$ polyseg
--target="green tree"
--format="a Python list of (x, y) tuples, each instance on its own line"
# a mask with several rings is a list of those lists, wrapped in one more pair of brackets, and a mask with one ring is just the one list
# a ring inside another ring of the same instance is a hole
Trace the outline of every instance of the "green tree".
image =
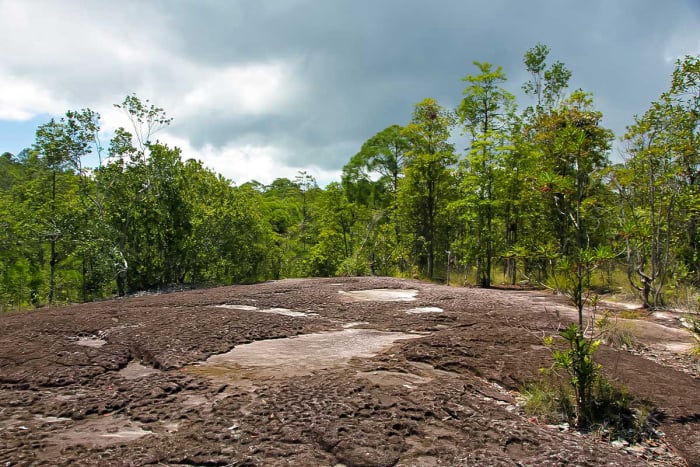
[(436, 255), (449, 248), (449, 241), (446, 232), (449, 228), (445, 214), (445, 208), (453, 193), (453, 171), (456, 160), (453, 145), (449, 142), (450, 132), (456, 122), (453, 113), (441, 106), (433, 99), (428, 98), (415, 105), (412, 119), (405, 129), (405, 133), (411, 144), (411, 148), (407, 153), (405, 176), (399, 183), (399, 196), (406, 225), (410, 227), (410, 231), (413, 254), (417, 259), (419, 267), (424, 270), (428, 278), (434, 278)]
[(500, 66), (495, 69), (490, 63), (473, 62), (479, 71), (479, 75), (468, 75), (464, 80), (469, 84), (464, 91), (464, 97), (457, 111), (460, 122), (471, 139), (471, 143), (468, 155), (464, 162), (464, 174), (461, 185), (462, 193), (461, 205), (467, 213), (466, 218), (474, 225), (473, 232), (475, 240), (472, 250), (476, 263), (477, 277), (482, 287), (491, 287), (492, 263), (496, 253), (497, 234), (495, 224), (498, 213), (497, 189), (501, 188), (505, 165), (505, 153), (509, 150), (508, 121), (514, 102), (514, 97), (501, 86), (507, 80)]
[(531, 80), (525, 83), (522, 88), (526, 94), (533, 95), (536, 99), (536, 107), (550, 109), (556, 106), (564, 96), (564, 92), (567, 88), (572, 74), (561, 61), (556, 61), (548, 69), (546, 61), (550, 51), (550, 48), (544, 44), (538, 43), (524, 54), (524, 62), (526, 69), (531, 74)]
[(679, 205), (679, 211), (686, 220), (684, 245), (680, 253), (686, 266), (695, 277), (695, 283), (700, 282), (700, 236), (698, 232), (700, 221), (700, 155), (700, 56), (687, 56), (677, 61), (672, 77), (670, 91), (663, 96), (672, 109), (673, 116), (669, 128), (673, 135), (673, 150), (678, 175), (683, 185), (683, 190)]
[[(56, 249), (60, 239), (69, 231), (85, 233), (84, 225), (80, 226), (67, 224), (67, 212), (75, 212), (74, 208), (64, 213), (60, 211), (61, 200), (57, 199), (57, 177), (63, 174), (69, 183), (68, 170), (76, 170), (83, 181), (83, 187), (82, 193), (87, 193), (85, 186), (87, 182), (82, 178), (82, 167), (81, 158), (91, 152), (90, 147), (95, 130), (93, 127), (96, 117), (89, 111), (81, 112), (68, 112), (65, 118), (61, 118), (59, 122), (53, 119), (38, 128), (36, 134), (35, 150), (42, 155), (43, 159), (51, 171), (51, 193), (49, 213), (44, 217), (47, 225), (44, 235), (50, 245), (48, 302), (53, 305), (56, 291), (56, 272), (59, 261), (59, 253)], [(76, 217), (73, 221), (80, 222), (81, 217)], [(71, 203), (69, 199), (62, 204)], [(83, 283), (85, 283), (85, 274), (83, 274)], [(88, 219), (86, 215), (81, 220)]]
[(669, 140), (668, 119), (673, 117), (673, 107), (663, 102), (656, 102), (642, 118), (637, 118), (635, 124), (629, 127), (624, 139), (630, 156), (623, 166), (615, 171), (613, 179), (617, 194), (622, 202), (620, 210), (620, 237), (624, 243), (627, 256), (627, 274), (631, 285), (639, 292), (644, 307), (654, 307), (663, 304), (663, 290), (675, 263), (672, 246), (682, 227), (677, 216), (677, 206), (680, 195), (680, 187), (674, 162), (673, 142)]
[[(150, 211), (159, 205), (155, 198), (158, 194), (152, 189), (153, 175), (150, 171), (159, 168), (149, 162), (152, 149), (157, 146), (150, 141), (154, 134), (166, 127), (172, 122), (163, 109), (151, 104), (149, 100), (142, 100), (134, 95), (126, 97), (121, 104), (115, 104), (127, 117), (131, 124), (133, 133), (121, 127), (116, 130), (108, 149), (108, 164), (99, 170), (97, 178), (103, 189), (110, 207), (107, 219), (112, 240), (111, 255), (115, 269), (117, 288), (119, 295), (134, 291), (157, 286), (163, 278), (158, 274), (149, 278), (145, 271), (154, 272), (147, 266), (131, 259), (148, 253), (150, 246), (141, 251), (137, 245), (142, 241), (141, 230), (146, 228), (153, 229), (154, 235), (159, 235), (157, 225), (147, 225), (150, 216), (165, 215), (163, 211)], [(166, 165), (168, 149), (162, 145), (157, 145), (161, 150), (161, 162)]]
[[(411, 148), (411, 142), (404, 128), (398, 125), (392, 125), (373, 136), (363, 144), (361, 149), (343, 168), (343, 185), (349, 201), (366, 207), (363, 218), (364, 236), (369, 242), (362, 242), (369, 254), (370, 271), (374, 271), (376, 264), (382, 264), (381, 269), (386, 272), (395, 268), (391, 264), (403, 267), (403, 262), (399, 261), (398, 249), (401, 243), (402, 229), (398, 197), (399, 183), (403, 177), (408, 154)], [(394, 230), (393, 238), (386, 237), (387, 228)], [(382, 233), (375, 231), (377, 227), (381, 227)], [(389, 227), (382, 227), (386, 223)]]

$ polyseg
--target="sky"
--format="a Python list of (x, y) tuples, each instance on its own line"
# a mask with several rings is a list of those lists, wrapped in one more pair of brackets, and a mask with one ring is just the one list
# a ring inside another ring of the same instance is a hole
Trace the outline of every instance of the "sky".
[[(340, 178), (340, 171), (367, 139), (392, 124), (408, 124), (414, 104), (430, 96), (449, 109), (461, 102), (465, 75), (477, 74), (473, 61), (485, 61), (502, 66), (508, 80), (506, 87), (517, 96), (521, 108), (533, 102), (519, 90), (528, 77), (522, 61), (524, 53), (538, 42), (550, 46), (549, 63), (560, 59), (572, 72), (571, 89), (580, 88), (593, 94), (595, 105), (604, 115), (603, 124), (619, 134), (667, 88), (676, 58), (700, 54), (700, 0), (527, 0), (119, 0), (0, 0), (0, 152), (16, 153), (32, 144), (37, 126), (72, 110), (87, 108), (100, 112), (106, 139), (119, 126), (129, 127), (127, 118), (112, 106), (132, 94), (163, 108), (174, 123), (155, 135), (159, 140), (182, 149), (184, 158), (194, 158), (238, 184), (253, 180), (266, 184), (280, 177), (294, 178), (302, 169), (315, 177), (321, 186)], [(457, 152), (465, 150), (456, 132)]]

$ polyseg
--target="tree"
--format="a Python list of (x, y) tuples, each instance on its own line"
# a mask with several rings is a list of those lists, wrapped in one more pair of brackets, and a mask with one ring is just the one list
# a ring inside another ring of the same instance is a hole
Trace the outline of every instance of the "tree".
[(167, 115), (163, 109), (154, 105), (147, 99), (143, 100), (133, 94), (126, 97), (121, 104), (114, 104), (114, 107), (122, 110), (129, 120), (134, 131), (133, 137), (135, 138), (137, 145), (135, 149), (141, 158), (145, 159), (148, 154), (149, 147), (152, 143), (151, 138), (159, 131), (167, 127), (171, 124), (173, 119)]
[(40, 126), (36, 132), (35, 150), (42, 155), (45, 162), (51, 171), (51, 188), (50, 213), (45, 217), (46, 229), (42, 234), (50, 243), (49, 274), (49, 284), (48, 301), (51, 306), (54, 302), (56, 285), (56, 271), (59, 260), (57, 248), (57, 243), (64, 233), (61, 227), (63, 217), (59, 211), (57, 199), (57, 175), (69, 167), (79, 170), (81, 157), (89, 152), (89, 141), (86, 134), (89, 130), (81, 126), (79, 121), (73, 113), (69, 112), (67, 120), (63, 118), (59, 121), (52, 119), (47, 123)]
[(540, 114), (535, 123), (534, 140), (539, 152), (540, 171), (537, 182), (543, 198), (549, 202), (555, 229), (558, 233), (559, 252), (566, 256), (580, 249), (594, 246), (598, 239), (594, 237), (601, 226), (598, 215), (603, 207), (598, 201), (600, 192), (606, 189), (602, 182), (602, 171), (609, 165), (608, 154), (613, 136), (612, 132), (598, 125), (603, 115), (593, 109), (591, 97), (582, 91), (576, 91), (557, 108), (545, 113)]
[[(411, 148), (411, 142), (404, 128), (398, 125), (392, 125), (373, 136), (363, 144), (361, 150), (353, 156), (343, 169), (343, 184), (349, 201), (368, 207), (372, 212), (367, 213), (365, 226), (367, 238), (372, 237), (370, 252), (370, 264), (373, 268), (380, 255), (385, 258), (382, 262), (384, 271), (389, 266), (390, 258), (397, 259), (397, 249), (401, 242), (402, 227), (399, 212), (398, 190), (400, 181), (403, 177), (408, 153)], [(374, 228), (387, 223), (394, 232), (394, 238), (388, 239), (383, 235), (379, 237), (374, 236)]]
[(522, 88), (526, 94), (533, 95), (536, 99), (536, 104), (537, 108), (541, 108), (550, 109), (558, 104), (563, 97), (572, 73), (565, 66), (562, 62), (557, 61), (548, 68), (547, 67), (546, 60), (549, 55), (550, 48), (543, 44), (539, 43), (527, 51), (524, 56), (524, 62), (526, 69), (531, 74), (531, 80), (525, 83)]
[(365, 142), (359, 152), (353, 156), (343, 169), (343, 179), (354, 182), (361, 180), (368, 180), (371, 174), (378, 174), (380, 183), (390, 195), (390, 204), (392, 211), (396, 212), (396, 194), (398, 190), (399, 180), (402, 176), (407, 154), (411, 147), (410, 142), (403, 128), (398, 125), (392, 125), (378, 133)]
[[(144, 278), (138, 271), (131, 269), (131, 257), (145, 253), (136, 248), (130, 252), (127, 248), (140, 240), (136, 222), (143, 224), (150, 208), (158, 204), (153, 200), (157, 194), (152, 191), (152, 170), (156, 167), (148, 162), (155, 144), (151, 140), (153, 135), (167, 126), (172, 122), (163, 109), (151, 104), (149, 100), (142, 100), (134, 95), (126, 97), (122, 103), (114, 105), (125, 113), (131, 124), (133, 133), (121, 128), (117, 128), (109, 146), (108, 155), (108, 164), (98, 172), (98, 180), (103, 186), (112, 208), (109, 218), (109, 224), (114, 240), (111, 249), (116, 275), (118, 293), (122, 295), (134, 288), (146, 287), (138, 277)], [(152, 287), (158, 285), (158, 279), (144, 279)], [(169, 149), (160, 144), (159, 149)]]
[(685, 244), (682, 250), (683, 261), (691, 273), (695, 275), (695, 282), (700, 281), (700, 236), (698, 232), (700, 224), (700, 169), (700, 56), (686, 56), (677, 61), (672, 77), (670, 91), (662, 96), (672, 108), (673, 117), (670, 128), (673, 134), (673, 148), (675, 164), (678, 168), (678, 174), (683, 184), (683, 191), (679, 205), (682, 216), (686, 219)]
[(662, 95), (643, 116), (635, 119), (635, 124), (629, 127), (625, 138), (630, 156), (623, 167), (616, 171), (614, 180), (618, 196), (622, 201), (620, 233), (626, 247), (628, 276), (630, 283), (639, 293), (645, 307), (656, 307), (664, 304), (664, 288), (672, 280), (697, 282), (698, 278), (700, 248), (698, 234), (700, 195), (700, 58), (687, 56), (677, 62), (672, 76), (670, 90)]
[(627, 273), (630, 284), (639, 292), (644, 308), (661, 305), (664, 301), (662, 292), (672, 270), (674, 262), (672, 245), (682, 227), (677, 218), (677, 207), (680, 191), (672, 146), (672, 136), (668, 130), (668, 120), (673, 118), (673, 107), (662, 101), (653, 104), (650, 110), (629, 127), (624, 139), (628, 144), (627, 150), (630, 156), (623, 166), (614, 171), (613, 181), (618, 197), (622, 201), (620, 209), (620, 238), (624, 242), (627, 258)]
[(302, 243), (302, 250), (306, 251), (307, 244), (309, 241), (309, 225), (312, 221), (311, 214), (310, 205), (313, 198), (313, 191), (318, 188), (315, 178), (305, 171), (299, 171), (294, 181), (299, 188), (299, 192), (301, 196), (301, 220), (298, 227), (299, 233)]
[(507, 79), (500, 66), (495, 69), (490, 63), (473, 62), (481, 74), (469, 75), (462, 80), (470, 83), (464, 91), (464, 97), (457, 111), (460, 122), (471, 139), (471, 146), (464, 165), (465, 176), (462, 181), (462, 206), (468, 211), (467, 219), (473, 220), (476, 241), (473, 250), (477, 267), (477, 276), (481, 287), (491, 287), (492, 262), (495, 255), (496, 234), (494, 224), (497, 213), (497, 198), (496, 191), (500, 183), (499, 176), (503, 175), (505, 153), (508, 145), (507, 122), (515, 98), (501, 86)]
[(453, 178), (452, 172), (456, 161), (453, 145), (449, 143), (450, 131), (456, 122), (453, 113), (441, 106), (433, 99), (428, 98), (415, 105), (412, 119), (405, 129), (405, 133), (412, 146), (407, 153), (405, 176), (399, 184), (399, 195), (407, 225), (411, 226), (413, 250), (421, 267), (429, 278), (433, 279), (436, 253), (446, 250), (449, 244), (447, 238), (443, 238), (440, 246), (445, 248), (437, 248), (438, 235), (447, 225), (438, 222), (450, 198), (450, 189)]

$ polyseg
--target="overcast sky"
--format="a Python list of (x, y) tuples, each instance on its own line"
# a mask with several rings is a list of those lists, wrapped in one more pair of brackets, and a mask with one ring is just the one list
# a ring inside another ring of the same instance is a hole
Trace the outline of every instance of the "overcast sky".
[[(448, 107), (455, 107), (461, 98), (464, 76), (477, 73), (472, 61), (488, 61), (505, 69), (510, 91), (520, 95), (520, 87), (528, 78), (521, 61), (525, 51), (540, 41), (551, 48), (550, 61), (562, 60), (573, 73), (572, 86), (591, 92), (607, 126), (619, 134), (667, 88), (676, 57), (700, 54), (700, 0), (540, 0), (432, 1), (394, 0), (167, 0), (158, 1), (36, 0), (0, 0), (0, 150), (15, 153), (32, 144), (36, 127), (67, 110), (88, 107), (101, 113), (106, 131), (128, 123), (113, 106), (131, 92), (164, 108), (174, 120), (172, 126), (157, 135), (159, 139), (183, 149), (183, 157), (196, 159), (239, 184), (254, 179), (264, 183), (305, 170), (314, 175), (322, 186), (339, 178), (340, 169), (368, 138), (390, 125), (408, 123), (414, 104), (429, 96)], [(518, 95), (521, 107), (533, 102)]]

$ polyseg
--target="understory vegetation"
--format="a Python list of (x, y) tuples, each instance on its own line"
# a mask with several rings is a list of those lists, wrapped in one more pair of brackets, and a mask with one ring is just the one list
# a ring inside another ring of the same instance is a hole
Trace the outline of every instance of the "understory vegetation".
[(541, 423), (574, 427), (608, 441), (624, 440), (630, 443), (639, 443), (646, 439), (659, 437), (655, 427), (657, 423), (652, 405), (647, 401), (636, 399), (623, 388), (615, 386), (604, 375), (598, 375), (591, 388), (592, 403), (585, 426), (581, 424), (577, 414), (576, 397), (569, 383), (550, 369), (543, 369), (543, 376), (539, 381), (528, 384), (521, 390), (525, 413)]

